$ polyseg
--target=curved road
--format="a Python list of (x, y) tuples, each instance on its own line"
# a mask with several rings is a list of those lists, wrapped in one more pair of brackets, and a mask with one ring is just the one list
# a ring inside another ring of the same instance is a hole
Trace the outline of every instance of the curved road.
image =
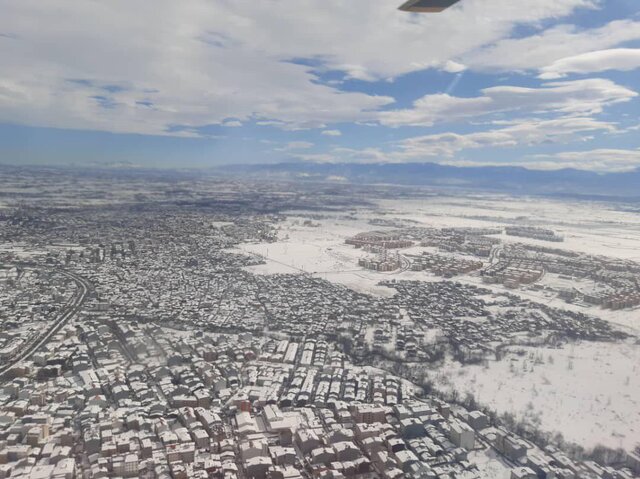
[(76, 315), (84, 303), (88, 294), (92, 287), (90, 282), (77, 274), (65, 271), (60, 271), (60, 273), (74, 280), (78, 286), (78, 291), (71, 304), (65, 306), (60, 316), (50, 327), (43, 336), (34, 341), (16, 356), (10, 359), (8, 363), (0, 366), (0, 377), (3, 377), (5, 373), (15, 365), (20, 362), (28, 359), (54, 335), (72, 318)]

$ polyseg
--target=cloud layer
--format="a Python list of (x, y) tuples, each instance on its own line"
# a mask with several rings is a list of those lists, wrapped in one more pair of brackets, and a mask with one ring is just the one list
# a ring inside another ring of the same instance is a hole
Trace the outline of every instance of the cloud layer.
[(484, 116), (490, 114), (509, 112), (528, 113), (592, 114), (601, 113), (606, 106), (631, 100), (638, 95), (636, 92), (606, 79), (588, 79), (574, 81), (545, 83), (541, 88), (529, 88), (513, 86), (501, 86), (482, 89), (482, 96), (467, 98), (455, 97), (447, 94), (427, 95), (413, 103), (413, 108), (386, 112), (380, 115), (381, 123), (390, 126), (410, 125), (430, 126), (438, 122), (459, 120)]
[(539, 78), (544, 79), (556, 79), (564, 77), (571, 73), (585, 74), (610, 70), (630, 71), (640, 68), (640, 49), (620, 48), (618, 49), (601, 50), (581, 54), (564, 58), (557, 60), (550, 65), (542, 68)]
[(249, 120), (268, 121), (287, 129), (319, 127), (333, 123), (371, 120), (373, 112), (393, 102), (392, 98), (344, 90), (318, 81), (319, 71), (337, 70), (347, 77), (371, 80), (388, 78), (439, 65), (450, 71), (465, 68), (451, 59), (506, 37), (516, 25), (566, 15), (579, 7), (592, 7), (593, 0), (521, 0), (517, 6), (511, 0), (466, 0), (463, 7), (434, 22), (431, 16), (411, 16), (397, 11), (397, 0), (322, 0), (284, 0), (276, 2), (260, 2), (245, 0), (174, 0), (87, 2), (61, 0), (54, 3), (35, 0), (0, 0), (0, 55), (3, 65), (0, 81), (0, 121), (39, 126), (103, 130), (112, 132), (196, 136), (202, 126), (234, 121), (228, 127)]
[[(620, 168), (637, 160), (630, 117), (638, 101), (635, 82), (610, 73), (632, 72), (640, 67), (640, 22), (632, 15), (577, 24), (573, 13), (596, 16), (603, 3), (596, 0), (465, 0), (440, 15), (411, 15), (397, 11), (399, 0), (199, 0), (79, 1), (0, 0), (0, 123), (142, 135), (205, 138), (248, 138), (257, 131), (270, 131), (273, 137), (252, 139), (275, 156), (318, 161), (400, 161), (487, 162), (481, 151), (514, 151), (512, 161), (542, 166), (563, 162), (594, 168)], [(605, 141), (614, 133), (627, 141), (622, 149)], [(565, 153), (557, 149), (580, 143), (579, 153)], [(557, 151), (541, 153), (538, 149), (553, 146)]]

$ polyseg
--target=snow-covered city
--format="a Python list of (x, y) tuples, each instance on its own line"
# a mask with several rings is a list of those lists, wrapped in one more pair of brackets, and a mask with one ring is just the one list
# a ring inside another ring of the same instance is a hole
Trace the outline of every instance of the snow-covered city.
[(2, 189), (21, 193), (4, 199), (0, 211), (0, 316), (2, 320), (0, 411), (0, 476), (5, 477), (206, 477), (239, 478), (353, 477), (488, 478), (632, 478), (640, 472), (640, 375), (640, 228), (636, 213), (610, 203), (513, 198), (497, 195), (397, 194), (373, 187), (366, 195), (323, 185), (261, 184), (260, 201), (252, 201), (254, 184), (190, 178), (144, 181), (126, 176), (73, 178), (6, 169)]
[(0, 479), (640, 479), (640, 0), (0, 0)]

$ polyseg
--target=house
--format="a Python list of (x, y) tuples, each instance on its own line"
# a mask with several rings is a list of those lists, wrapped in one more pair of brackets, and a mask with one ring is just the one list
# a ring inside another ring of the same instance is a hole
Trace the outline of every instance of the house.
[(517, 467), (519, 468), (512, 469), (510, 479), (537, 479), (538, 477), (536, 473), (530, 468), (526, 467)]
[(406, 450), (402, 450), (395, 453), (395, 457), (399, 467), (405, 472), (407, 472), (411, 469), (412, 465), (419, 463), (419, 459), (412, 451)]
[(353, 442), (349, 441), (345, 441), (334, 444), (333, 446), (336, 456), (339, 461), (353, 461), (362, 457), (362, 454), (360, 450)]
[(468, 450), (472, 450), (475, 445), (475, 434), (472, 428), (466, 424), (459, 421), (453, 421), (450, 428), (449, 435), (450, 440), (457, 446)]
[(325, 447), (319, 447), (312, 450), (310, 454), (310, 462), (313, 464), (328, 464), (335, 461), (337, 458), (336, 454), (333, 448)]
[(274, 464), (283, 466), (284, 465), (294, 465), (296, 458), (296, 453), (294, 447), (270, 446), (269, 449), (269, 454)]
[(259, 432), (258, 426), (255, 420), (249, 412), (244, 411), (236, 414), (235, 418), (238, 432), (241, 436), (245, 436)]
[(485, 414), (480, 411), (473, 411), (468, 414), (468, 422), (471, 427), (476, 431), (482, 430), (488, 426), (489, 422), (488, 418)]
[(244, 464), (246, 474), (249, 478), (256, 479), (263, 479), (267, 477), (267, 472), (273, 464), (270, 458), (261, 456), (262, 457), (254, 457), (248, 460)]
[(316, 431), (310, 430), (301, 429), (296, 432), (296, 443), (300, 449), (305, 455), (309, 453), (320, 446), (321, 442), (318, 436), (315, 432)]

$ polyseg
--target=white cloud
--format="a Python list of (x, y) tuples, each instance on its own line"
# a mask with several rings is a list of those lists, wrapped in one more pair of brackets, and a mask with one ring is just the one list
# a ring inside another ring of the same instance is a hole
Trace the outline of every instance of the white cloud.
[[(506, 164), (520, 166), (532, 169), (552, 170), (570, 168), (603, 172), (619, 172), (632, 171), (640, 167), (640, 148), (638, 149), (596, 149), (581, 151), (573, 151), (551, 154), (529, 155)], [(365, 150), (335, 149), (329, 153), (314, 155), (309, 155), (306, 159), (310, 161), (337, 162), (353, 162), (372, 163), (413, 161), (420, 162), (434, 160), (427, 155), (421, 154), (414, 157), (412, 153), (408, 154), (395, 152), (387, 153), (375, 148)], [(493, 161), (484, 159), (476, 160), (447, 156), (438, 158), (438, 163), (463, 167), (468, 166), (505, 166), (504, 162)], [(479, 136), (472, 140), (481, 143), (496, 145), (503, 141), (507, 144), (511, 144), (511, 140), (496, 133), (484, 135), (484, 140), (480, 140)]]
[(337, 137), (342, 135), (341, 131), (336, 129), (332, 129), (334, 130), (324, 130), (321, 135)]
[(339, 147), (341, 148), (333, 148), (332, 153), (336, 158), (340, 158), (341, 161), (369, 163), (375, 163), (393, 161), (393, 157), (387, 153), (378, 148), (372, 147), (362, 149), (358, 149)]
[(540, 169), (551, 169), (568, 168), (585, 169), (597, 171), (617, 171), (622, 172), (627, 171), (631, 171), (640, 167), (640, 149), (592, 149), (594, 150), (563, 152), (551, 155), (538, 155), (530, 156), (526, 164), (528, 166)]
[(439, 163), (460, 166), (497, 166), (514, 165), (537, 169), (554, 169), (571, 168), (598, 171), (630, 171), (640, 167), (640, 149), (605, 149), (597, 148), (588, 150), (521, 156), (506, 163), (482, 159), (463, 158), (458, 155), (461, 151), (488, 148), (512, 148), (545, 144), (562, 144), (578, 139), (585, 140), (588, 133), (604, 132), (609, 133), (618, 131), (616, 124), (600, 121), (586, 117), (569, 117), (551, 120), (530, 119), (508, 122), (498, 122), (507, 126), (481, 132), (462, 134), (452, 132), (407, 138), (394, 144), (394, 148), (388, 151), (375, 147), (361, 149), (337, 147), (326, 152), (313, 154), (296, 153), (292, 156), (300, 160), (316, 162), (396, 163), (435, 161)]
[[(588, 134), (597, 132), (612, 133), (617, 131), (617, 124), (600, 121), (587, 117), (566, 117), (549, 120), (532, 118), (513, 121), (495, 122), (502, 127), (488, 130), (464, 134), (450, 132), (412, 137), (396, 142), (390, 152), (374, 147), (361, 149), (347, 148), (334, 148), (323, 154), (335, 162), (358, 162), (362, 163), (438, 161), (443, 163), (463, 165), (465, 160), (460, 160), (456, 155), (462, 151), (490, 148), (511, 148), (533, 146), (543, 144), (560, 144), (588, 138)], [(519, 163), (521, 159), (514, 159), (512, 163)], [(325, 157), (322, 161), (330, 161)], [(304, 159), (313, 159), (308, 156)]]
[[(192, 0), (185, 2), (166, 0), (93, 2), (21, 0), (0, 0), (0, 31), (8, 33), (0, 42), (3, 75), (0, 81), (0, 121), (30, 125), (149, 134), (200, 136), (199, 128), (232, 118), (243, 123), (253, 120), (277, 125), (283, 129), (322, 128), (331, 123), (372, 121), (375, 111), (392, 102), (391, 98), (339, 90), (340, 84), (321, 84), (315, 70), (331, 69), (343, 71), (346, 76), (368, 80), (389, 78), (439, 64), (458, 69), (453, 63), (478, 48), (508, 38), (516, 26), (566, 16), (578, 8), (594, 6), (596, 0), (465, 0), (462, 7), (438, 16), (413, 16), (397, 11), (398, 0), (285, 0), (263, 3), (252, 0)], [(313, 67), (290, 61), (297, 58), (312, 59)]]
[(439, 122), (448, 122), (497, 113), (516, 112), (521, 114), (538, 113), (554, 113), (584, 115), (589, 115), (602, 112), (605, 106), (628, 101), (637, 96), (636, 92), (606, 79), (586, 79), (573, 81), (545, 83), (541, 88), (529, 88), (513, 86), (497, 86), (482, 90), (482, 96), (474, 97), (456, 97), (446, 94), (427, 95), (416, 101), (411, 109), (389, 111), (380, 113), (379, 117), (382, 124), (390, 126), (412, 125), (419, 126), (430, 126)]
[(554, 79), (561, 78), (570, 73), (575, 73), (582, 74), (612, 70), (629, 71), (640, 68), (640, 49), (620, 48), (618, 49), (600, 50), (564, 58), (557, 60), (550, 65), (542, 68), (539, 78), (546, 79)]
[[(197, 0), (187, 3), (164, 0), (131, 3), (122, 0), (105, 3), (65, 0), (46, 6), (35, 0), (15, 1), (0, 0), (0, 31), (15, 32), (17, 38), (0, 42), (0, 57), (4, 60), (0, 83), (0, 121), (40, 126), (103, 130), (117, 132), (195, 136), (199, 127), (211, 124), (221, 124), (228, 118), (244, 121), (252, 119), (278, 121), (286, 128), (321, 127), (330, 122), (367, 120), (375, 109), (394, 101), (390, 98), (354, 92), (342, 92), (333, 87), (319, 84), (309, 67), (284, 61), (273, 46), (277, 38), (262, 45), (248, 45), (241, 35), (223, 33), (206, 35), (227, 22), (257, 22), (259, 17), (234, 14), (233, 9), (242, 10), (235, 4)], [(269, 28), (263, 23), (255, 28)]]
[(304, 149), (308, 149), (314, 146), (314, 143), (303, 141), (294, 141), (288, 143), (284, 146), (280, 148), (276, 148), (275, 151), (291, 151)]
[(571, 13), (580, 7), (594, 7), (597, 0), (520, 0), (516, 3), (511, 0), (466, 0), (458, 8), (437, 16), (429, 15), (413, 16), (397, 10), (397, 0), (325, 0), (319, 4), (316, 0), (283, 0), (276, 2), (258, 2), (251, 0), (238, 0), (222, 4), (216, 30), (231, 38), (240, 38), (246, 46), (286, 58), (316, 58), (328, 68), (346, 72), (349, 77), (365, 79), (385, 79), (420, 69), (426, 64), (435, 67), (484, 45), (488, 45), (509, 36), (515, 26), (521, 24), (537, 25), (541, 20), (558, 18)]
[(298, 154), (292, 155), (292, 157), (302, 161), (322, 163), (330, 163), (335, 161), (336, 159), (334, 156), (328, 153), (306, 154), (302, 154)]
[(295, 153), (291, 155), (293, 158), (304, 161), (328, 163), (378, 163), (391, 162), (395, 161), (394, 155), (385, 152), (378, 148), (374, 147), (361, 149), (341, 147), (335, 147), (325, 152), (312, 154), (304, 153)]
[(395, 153), (396, 158), (407, 161), (424, 159), (425, 157), (452, 158), (460, 151), (470, 149), (514, 147), (566, 142), (580, 138), (584, 138), (584, 133), (595, 132), (612, 132), (616, 130), (615, 124), (595, 120), (587, 117), (570, 117), (550, 120), (531, 119), (516, 121), (503, 128), (465, 134), (447, 133), (419, 136), (403, 140), (399, 143), (400, 151)]
[(558, 25), (545, 30), (537, 34), (519, 38), (506, 38), (462, 56), (462, 61), (470, 68), (486, 72), (538, 70), (562, 59), (598, 50), (607, 49), (631, 41), (640, 40), (640, 21), (628, 20), (617, 20), (600, 27), (589, 29), (580, 29), (573, 25)]
[(452, 60), (448, 60), (443, 66), (442, 69), (447, 72), (452, 73), (459, 73), (465, 71), (467, 67), (464, 65), (460, 63), (456, 62)]

